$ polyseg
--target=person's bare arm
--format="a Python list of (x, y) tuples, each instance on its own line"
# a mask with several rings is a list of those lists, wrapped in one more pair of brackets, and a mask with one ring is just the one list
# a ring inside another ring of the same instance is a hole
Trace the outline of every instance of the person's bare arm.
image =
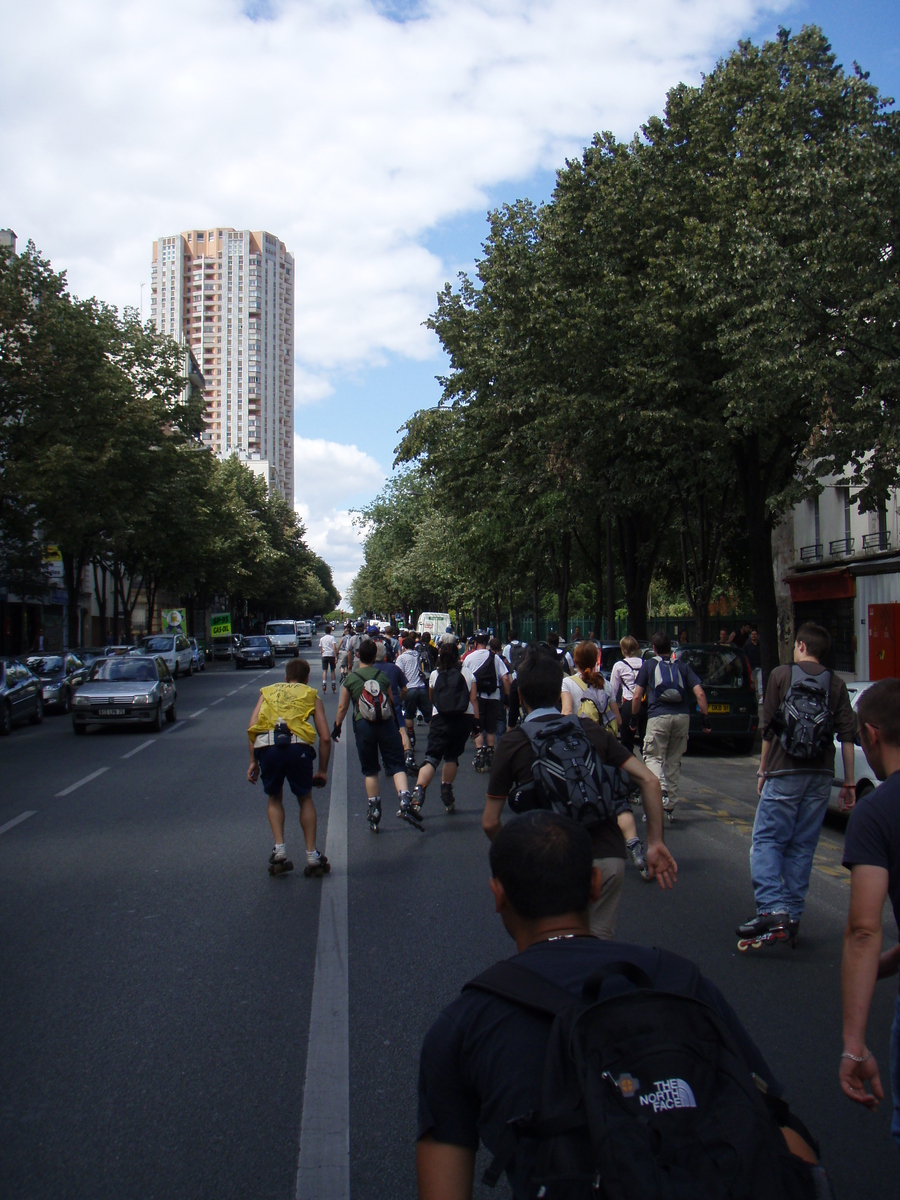
[(698, 703), (700, 711), (704, 718), (708, 717), (708, 702), (703, 687), (699, 684), (693, 688), (693, 693)]
[(574, 711), (574, 700), (570, 692), (566, 689), (562, 689), (561, 694), (561, 715), (572, 715)]
[[(247, 778), (250, 783), (255, 784), (259, 777), (260, 771), (259, 764), (255, 756), (255, 752), (254, 745), (255, 735), (248, 733), (250, 757), (250, 763), (247, 772)], [(261, 693), (260, 695), (249, 723), (251, 728), (257, 721), (263, 702), (263, 697)]]
[(610, 698), (609, 705), (613, 713), (613, 715), (620, 729), (622, 725), (622, 718), (620, 709), (618, 704), (614, 698)]
[(351, 702), (350, 692), (346, 687), (342, 687), (340, 697), (338, 710), (336, 716), (335, 726), (339, 731), (345, 718)]
[(848, 918), (844, 934), (841, 973), (844, 1053), (865, 1060), (858, 1063), (850, 1058), (841, 1057), (839, 1072), (840, 1087), (849, 1098), (874, 1110), (884, 1095), (876, 1060), (866, 1048), (866, 1027), (876, 980), (879, 974), (882, 939), (882, 912), (888, 889), (888, 871), (881, 867), (856, 863), (851, 869), (851, 891)]
[(760, 759), (758, 770), (758, 792), (760, 795), (765, 781), (765, 769), (770, 747), (770, 740), (762, 739)]
[(663, 816), (661, 783), (645, 764), (632, 755), (623, 765), (622, 769), (638, 783), (646, 817), (648, 845), (646, 859), (651, 878), (656, 878), (661, 888), (671, 888), (677, 880), (677, 864), (663, 841)]
[(313, 778), (326, 779), (331, 750), (331, 738), (323, 703), (321, 699), (316, 697), (314, 720), (319, 739), (319, 754), (318, 769), (314, 774)]
[(469, 698), (472, 705), (474, 718), (476, 722), (480, 722), (480, 717), (476, 683), (473, 681), (470, 687)]
[(493, 841), (502, 828), (501, 814), (505, 803), (505, 798), (495, 798), (487, 795), (482, 820), (482, 827), (489, 840)]
[(855, 775), (855, 746), (853, 741), (841, 742), (841, 749), (843, 772), (843, 784), (839, 796), (839, 807), (841, 812), (848, 811), (853, 808), (856, 802)]
[(643, 687), (635, 684), (632, 700), (632, 726), (636, 727), (639, 710), (645, 694)]
[(416, 1154), (416, 1168), (419, 1200), (471, 1200), (473, 1189), (475, 1154), (470, 1148), (437, 1142), (426, 1136), (417, 1143)]

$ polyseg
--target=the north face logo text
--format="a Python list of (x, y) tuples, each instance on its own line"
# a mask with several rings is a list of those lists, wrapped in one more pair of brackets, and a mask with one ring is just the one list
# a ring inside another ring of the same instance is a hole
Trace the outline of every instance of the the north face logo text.
[(640, 1102), (641, 1106), (652, 1106), (655, 1112), (659, 1112), (679, 1108), (696, 1108), (697, 1104), (693, 1093), (689, 1085), (679, 1077), (654, 1083), (656, 1091), (640, 1096)]

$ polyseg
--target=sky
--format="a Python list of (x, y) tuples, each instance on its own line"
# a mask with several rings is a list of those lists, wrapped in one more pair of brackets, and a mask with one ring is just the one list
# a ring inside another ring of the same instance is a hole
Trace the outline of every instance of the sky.
[(680, 81), (695, 85), (741, 38), (770, 39), (779, 26), (821, 25), (845, 68), (857, 60), (884, 94), (900, 96), (900, 20), (893, 0), (603, 0), (32, 0), (1, 0), (0, 113), (3, 133), (0, 220), (67, 273), (71, 290), (122, 306), (148, 306), (151, 250), (154, 238), (205, 225), (268, 230), (283, 240), (296, 259), (295, 372), (295, 502), (312, 545), (332, 566), (338, 587), (345, 590), (363, 558), (352, 510), (374, 498), (390, 474), (401, 427), (412, 412), (438, 403), (446, 359), (425, 322), (444, 283), (474, 269), (485, 235), (488, 210), (519, 198), (549, 200), (558, 168), (604, 129), (626, 139), (664, 106), (666, 91)]

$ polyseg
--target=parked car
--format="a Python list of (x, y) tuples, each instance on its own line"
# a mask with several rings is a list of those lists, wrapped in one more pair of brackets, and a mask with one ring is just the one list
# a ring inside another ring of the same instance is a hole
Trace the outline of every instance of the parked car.
[(598, 667), (601, 673), (607, 681), (609, 681), (614, 664), (623, 658), (622, 652), (618, 642), (612, 643), (602, 643), (598, 644)]
[(92, 665), (89, 678), (78, 690), (73, 701), (73, 732), (83, 736), (89, 724), (118, 724), (137, 722), (157, 732), (161, 730), (163, 718), (173, 724), (177, 718), (176, 711), (177, 691), (171, 671), (163, 656), (140, 653), (127, 656), (113, 656), (97, 661)]
[(675, 659), (689, 665), (700, 679), (708, 702), (711, 733), (703, 733), (701, 713), (692, 696), (689, 733), (705, 740), (732, 741), (739, 753), (751, 754), (755, 746), (759, 722), (758, 703), (751, 677), (749, 663), (742, 651), (735, 647), (710, 643), (679, 646), (675, 648)]
[(247, 666), (265, 665), (271, 667), (275, 665), (275, 651), (270, 639), (264, 635), (251, 635), (243, 638), (240, 646), (235, 652), (235, 669), (242, 669)]
[(75, 691), (85, 680), (90, 669), (72, 652), (59, 655), (28, 656), (26, 666), (41, 680), (44, 708), (53, 707), (64, 713), (68, 713), (71, 708), (72, 697)]
[(265, 627), (265, 635), (271, 640), (275, 654), (287, 654), (297, 657), (299, 652), (298, 647), (298, 631), (294, 620), (277, 620), (268, 622)]
[(89, 667), (96, 659), (108, 656), (109, 650), (104, 647), (76, 647), (71, 652), (75, 657), (79, 659), (85, 667)]
[(196, 638), (190, 637), (188, 640), (192, 650), (193, 669), (196, 671), (204, 671), (206, 663), (205, 651), (203, 647)]
[(231, 635), (212, 639), (212, 654), (213, 660), (230, 659), (234, 656), (235, 643)]
[[(857, 729), (854, 749), (855, 765), (856, 799), (861, 800), (877, 786), (879, 782), (865, 756)], [(844, 775), (841, 745), (835, 734), (835, 759), (834, 776), (828, 808), (835, 812), (839, 812), (839, 795)], [(856, 712), (859, 699), (863, 692), (871, 686), (872, 680), (858, 680), (846, 684), (852, 708)]]
[(44, 707), (41, 682), (38, 677), (24, 664), (12, 659), (0, 659), (0, 735), (4, 736), (10, 733), (14, 724), (25, 719), (29, 720), (34, 724), (39, 724), (43, 721)]
[(133, 653), (137, 655), (161, 656), (176, 679), (180, 673), (193, 674), (193, 650), (187, 638), (181, 634), (161, 634), (144, 637)]

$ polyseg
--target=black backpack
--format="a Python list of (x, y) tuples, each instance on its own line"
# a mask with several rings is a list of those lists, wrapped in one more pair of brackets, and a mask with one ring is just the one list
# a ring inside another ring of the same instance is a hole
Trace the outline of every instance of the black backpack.
[(513, 672), (515, 672), (524, 657), (527, 650), (527, 644), (520, 641), (512, 641), (509, 646), (509, 662)]
[(786, 753), (795, 758), (807, 760), (821, 758), (833, 737), (833, 715), (829, 707), (831, 673), (826, 671), (818, 675), (810, 675), (797, 664), (792, 666), (790, 686), (782, 702), (773, 726), (779, 734), (779, 740)]
[[(778, 1125), (790, 1124), (814, 1147), (812, 1138), (783, 1102), (765, 1098), (718, 1013), (691, 995), (690, 980), (683, 992), (660, 990), (645, 972), (629, 961), (615, 962), (597, 970), (586, 981), (580, 998), (518, 963), (500, 962), (466, 985), (553, 1018), (546, 1052), (539, 1110), (511, 1120), (483, 1181), (492, 1187), (515, 1160), (517, 1194), (528, 1200), (809, 1200), (830, 1194), (821, 1168), (817, 1168), (824, 1189), (818, 1193), (812, 1168), (790, 1154)], [(694, 965), (659, 950), (659, 979), (700, 979)]]
[(490, 694), (496, 691), (498, 686), (497, 675), (495, 664), (495, 654), (488, 649), (488, 657), (477, 669), (474, 674), (478, 694)]
[(466, 713), (470, 700), (469, 689), (461, 670), (457, 667), (439, 672), (433, 688), (433, 706), (440, 715), (458, 715)]
[(510, 807), (516, 814), (536, 808), (548, 808), (583, 824), (590, 831), (606, 821), (614, 820), (617, 809), (627, 802), (628, 777), (625, 772), (602, 763), (577, 717), (560, 715), (546, 720), (525, 721), (522, 728), (529, 740), (535, 755), (532, 765), (533, 780), (514, 789), (509, 798)]

